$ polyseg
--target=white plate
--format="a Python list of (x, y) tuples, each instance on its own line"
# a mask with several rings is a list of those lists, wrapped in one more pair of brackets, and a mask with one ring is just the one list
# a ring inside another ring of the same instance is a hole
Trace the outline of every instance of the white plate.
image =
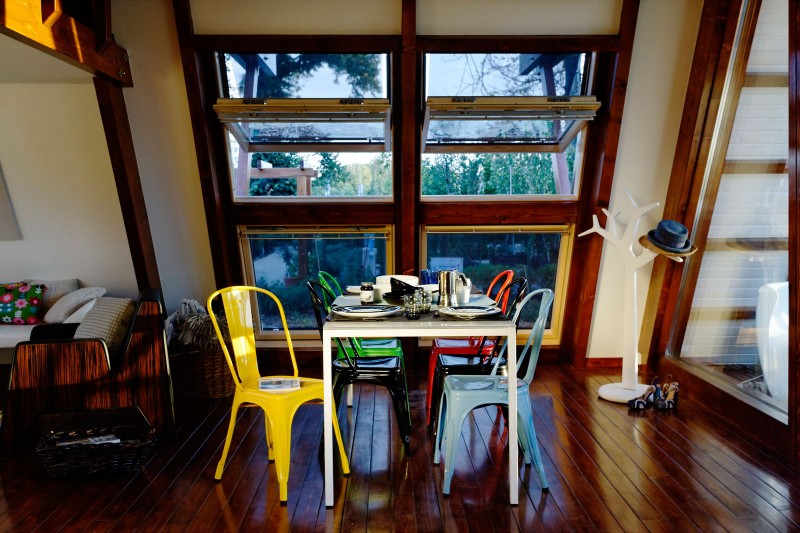
[(346, 286), (345, 291), (346, 293), (355, 295), (359, 295), (360, 293), (360, 285), (358, 286)]
[(405, 275), (382, 275), (376, 277), (375, 285), (383, 285), (390, 286), (391, 284), (390, 278), (394, 278), (414, 286), (417, 286), (419, 282), (419, 278), (417, 276)]
[(460, 306), (458, 307), (445, 307), (439, 309), (439, 313), (446, 316), (451, 316), (463, 319), (469, 319), (488, 316), (501, 313), (501, 311), (498, 307), (490, 306)]
[(395, 305), (359, 305), (357, 306), (352, 306), (332, 307), (333, 314), (334, 313), (341, 316), (352, 318), (374, 318), (390, 316), (398, 312), (401, 308)]

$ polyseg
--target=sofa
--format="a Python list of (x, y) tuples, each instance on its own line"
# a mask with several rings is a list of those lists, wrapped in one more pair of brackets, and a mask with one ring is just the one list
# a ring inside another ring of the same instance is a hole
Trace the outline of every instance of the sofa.
[(103, 296), (107, 289), (100, 287), (81, 287), (78, 279), (43, 280), (27, 279), (17, 283), (0, 283), (0, 364), (6, 365), (11, 364), (15, 348), (18, 343), (30, 340), (34, 328), (40, 324), (68, 323), (79, 324), (94, 304), (97, 298)]
[(100, 332), (105, 325), (103, 315), (105, 307), (124, 307), (123, 299), (99, 297), (79, 322), (46, 323), (34, 325), (30, 332), (30, 339), (17, 343), (14, 348), (10, 376), (0, 430), (0, 453), (11, 454), (33, 450), (39, 437), (37, 426), (39, 415), (133, 406), (139, 407), (155, 430), (157, 438), (174, 438), (175, 426), (171, 383), (164, 330), (164, 311), (160, 291), (151, 289), (141, 292), (135, 302), (129, 300), (131, 311), (129, 321), (121, 320), (113, 333)]

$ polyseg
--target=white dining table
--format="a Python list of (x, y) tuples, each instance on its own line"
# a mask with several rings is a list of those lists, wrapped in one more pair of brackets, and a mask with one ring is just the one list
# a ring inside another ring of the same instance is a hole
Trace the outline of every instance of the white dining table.
[[(509, 390), (516, 390), (517, 375), (516, 328), (513, 321), (505, 319), (480, 319), (468, 320), (439, 316), (434, 305), (431, 313), (422, 315), (420, 319), (410, 321), (400, 314), (380, 320), (363, 320), (342, 318), (332, 314), (324, 325), (322, 337), (323, 347), (324, 413), (324, 489), (326, 507), (334, 506), (333, 479), (333, 448), (332, 415), (333, 411), (332, 376), (333, 338), (344, 337), (378, 338), (383, 337), (464, 337), (473, 336), (504, 337), (508, 338), (507, 355)], [(512, 505), (518, 504), (519, 495), (518, 462), (518, 447), (517, 394), (509, 394), (508, 438), (509, 446), (509, 500)], [(333, 306), (348, 306), (360, 304), (359, 296), (338, 296)], [(483, 295), (470, 302), (471, 305), (484, 305), (494, 302)]]

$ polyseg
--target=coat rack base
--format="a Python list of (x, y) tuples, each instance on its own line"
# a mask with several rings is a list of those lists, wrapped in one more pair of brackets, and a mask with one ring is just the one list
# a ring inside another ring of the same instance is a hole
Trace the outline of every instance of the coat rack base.
[(648, 387), (646, 384), (637, 384), (632, 388), (624, 386), (622, 383), (609, 383), (598, 388), (598, 395), (602, 398), (606, 400), (618, 403), (626, 403), (631, 400), (644, 394)]

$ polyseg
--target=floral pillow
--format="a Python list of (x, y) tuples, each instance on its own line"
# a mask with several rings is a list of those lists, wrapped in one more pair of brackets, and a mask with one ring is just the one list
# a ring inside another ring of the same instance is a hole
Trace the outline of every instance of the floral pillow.
[(33, 285), (23, 282), (0, 284), (0, 324), (7, 325), (33, 325), (41, 322), (42, 299), (46, 290), (46, 285)]

